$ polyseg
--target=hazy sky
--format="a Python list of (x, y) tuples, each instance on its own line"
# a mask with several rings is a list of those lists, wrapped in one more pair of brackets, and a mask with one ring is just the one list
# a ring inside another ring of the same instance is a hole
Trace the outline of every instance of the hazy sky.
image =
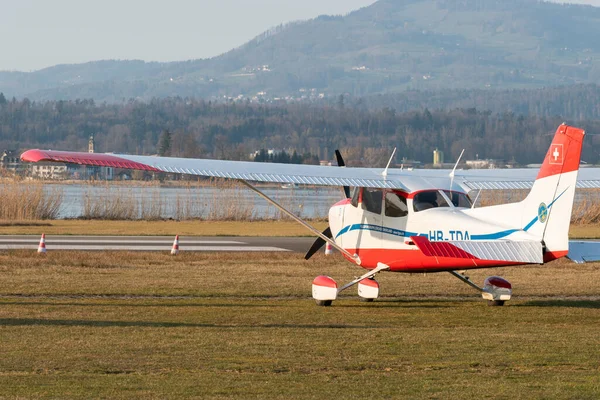
[[(172, 61), (212, 57), (227, 51), (244, 43), (269, 28), (284, 22), (307, 19), (323, 14), (342, 14), (372, 4), (376, 0), (101, 0), (0, 0), (0, 70), (14, 70), (29, 71), (64, 63), (76, 63), (105, 59), (140, 59), (148, 61)], [(600, 6), (600, 0), (573, 0), (577, 2)]]
[(212, 57), (243, 44), (264, 31), (283, 22), (312, 18), (324, 14), (344, 14), (375, 2), (375, 0), (104, 0), (100, 1), (82, 0), (0, 0), (0, 70), (14, 70), (29, 71), (64, 63), (76, 63), (104, 59), (142, 59), (148, 61), (172, 61)]

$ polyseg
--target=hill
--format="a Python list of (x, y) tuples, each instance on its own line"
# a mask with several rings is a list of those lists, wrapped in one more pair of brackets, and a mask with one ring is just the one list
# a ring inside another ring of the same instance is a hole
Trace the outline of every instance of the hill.
[(538, 88), (600, 81), (600, 12), (600, 8), (581, 5), (566, 5), (529, 0), (380, 0), (372, 5), (343, 16), (322, 16), (309, 21), (294, 23), (272, 29), (238, 48), (212, 59), (167, 63), (147, 63), (140, 61), (101, 61), (75, 65), (61, 65), (30, 73), (0, 72), (0, 90), (8, 96), (27, 96), (33, 99), (58, 99), (92, 98), (102, 101), (119, 101), (123, 99), (174, 96), (253, 98), (260, 100), (287, 98), (330, 96), (346, 93), (355, 96), (398, 92), (408, 90)]

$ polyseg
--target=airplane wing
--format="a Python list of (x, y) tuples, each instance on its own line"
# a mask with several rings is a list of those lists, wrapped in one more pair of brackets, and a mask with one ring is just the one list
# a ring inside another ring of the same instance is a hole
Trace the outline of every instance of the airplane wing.
[[(382, 168), (346, 168), (304, 165), (179, 158), (165, 157), (56, 151), (50, 150), (28, 150), (21, 155), (22, 161), (37, 162), (47, 161), (150, 171), (244, 180), (257, 182), (302, 184), (332, 186), (353, 186), (398, 189), (408, 192), (412, 192), (433, 187), (441, 189), (461, 189), (467, 192), (476, 189), (526, 189), (531, 187), (538, 173), (537, 169), (457, 170), (454, 179), (450, 179), (448, 170), (431, 170), (419, 169), (413, 170), (389, 169), (385, 175)], [(584, 168), (579, 171), (578, 187), (593, 188), (600, 188), (600, 168)]]
[(600, 260), (600, 242), (588, 241), (569, 241), (569, 252), (567, 257), (576, 263), (596, 262)]

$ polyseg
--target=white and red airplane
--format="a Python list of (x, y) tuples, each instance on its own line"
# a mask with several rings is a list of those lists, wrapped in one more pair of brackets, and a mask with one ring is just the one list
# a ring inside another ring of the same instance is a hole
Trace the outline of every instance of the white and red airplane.
[[(307, 259), (328, 241), (350, 261), (369, 271), (340, 288), (330, 276), (318, 276), (313, 282), (313, 297), (319, 305), (331, 305), (341, 291), (357, 284), (359, 296), (368, 301), (379, 297), (379, 286), (373, 276), (382, 271), (416, 273), (448, 272), (479, 291), (491, 305), (502, 305), (511, 298), (512, 288), (509, 282), (497, 276), (488, 277), (481, 288), (459, 271), (525, 264), (541, 264), (567, 256), (578, 262), (600, 260), (600, 243), (571, 243), (571, 253), (568, 233), (576, 187), (600, 188), (600, 168), (579, 169), (581, 152), (585, 132), (581, 129), (562, 124), (557, 130), (540, 170), (523, 169), (446, 171), (442, 170), (413, 170), (369, 168), (342, 168), (298, 165), (73, 152), (30, 150), (22, 154), (21, 160), (31, 162), (49, 161), (233, 179), (240, 181), (310, 230), (319, 237), (307, 254)], [(346, 198), (330, 208), (329, 215), (329, 228), (321, 233), (267, 196), (248, 182), (259, 182), (340, 186), (344, 187)], [(491, 189), (503, 190), (532, 188), (527, 197), (521, 202), (485, 207), (475, 208), (467, 193), (472, 190)], [(354, 194), (350, 197), (349, 185), (354, 187)]]

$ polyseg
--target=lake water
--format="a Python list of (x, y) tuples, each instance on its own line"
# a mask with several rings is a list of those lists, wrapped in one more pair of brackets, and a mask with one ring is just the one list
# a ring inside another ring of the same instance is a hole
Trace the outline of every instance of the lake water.
[[(217, 218), (225, 219), (233, 214), (243, 214), (255, 219), (269, 219), (281, 217), (281, 212), (246, 187), (228, 187), (224, 188), (212, 186), (202, 187), (175, 187), (110, 185), (49, 184), (44, 186), (46, 191), (59, 191), (62, 195), (62, 202), (59, 213), (59, 218), (78, 218), (95, 208), (103, 208), (133, 207), (137, 218), (150, 215), (154, 217), (180, 219), (184, 216), (198, 218)], [(278, 188), (269, 188), (261, 189), (264, 193), (294, 213), (304, 218), (319, 218), (326, 217), (330, 206), (341, 200), (343, 196), (342, 190), (337, 188), (311, 188), (299, 187), (290, 189)]]
[[(94, 212), (99, 213), (94, 217), (103, 217), (114, 209), (128, 209), (130, 213), (129, 218), (138, 218), (187, 219), (192, 218), (215, 219), (251, 219), (278, 219), (283, 215), (279, 210), (247, 188), (227, 186), (179, 187), (142, 186), (133, 183), (129, 185), (108, 183), (92, 185), (88, 184), (45, 184), (45, 191), (59, 191), (63, 196), (58, 218), (78, 218)], [(344, 195), (341, 188), (322, 187), (296, 187), (288, 189), (278, 188), (261, 188), (264, 193), (295, 214), (303, 218), (325, 218), (331, 206), (342, 199)], [(526, 191), (491, 191), (481, 197), (491, 197), (483, 201), (486, 205), (519, 201), (526, 195)], [(585, 210), (577, 205), (596, 204), (600, 201), (597, 190), (579, 190), (576, 194), (574, 215), (582, 214)], [(471, 193), (472, 197), (476, 198), (476, 193)]]

